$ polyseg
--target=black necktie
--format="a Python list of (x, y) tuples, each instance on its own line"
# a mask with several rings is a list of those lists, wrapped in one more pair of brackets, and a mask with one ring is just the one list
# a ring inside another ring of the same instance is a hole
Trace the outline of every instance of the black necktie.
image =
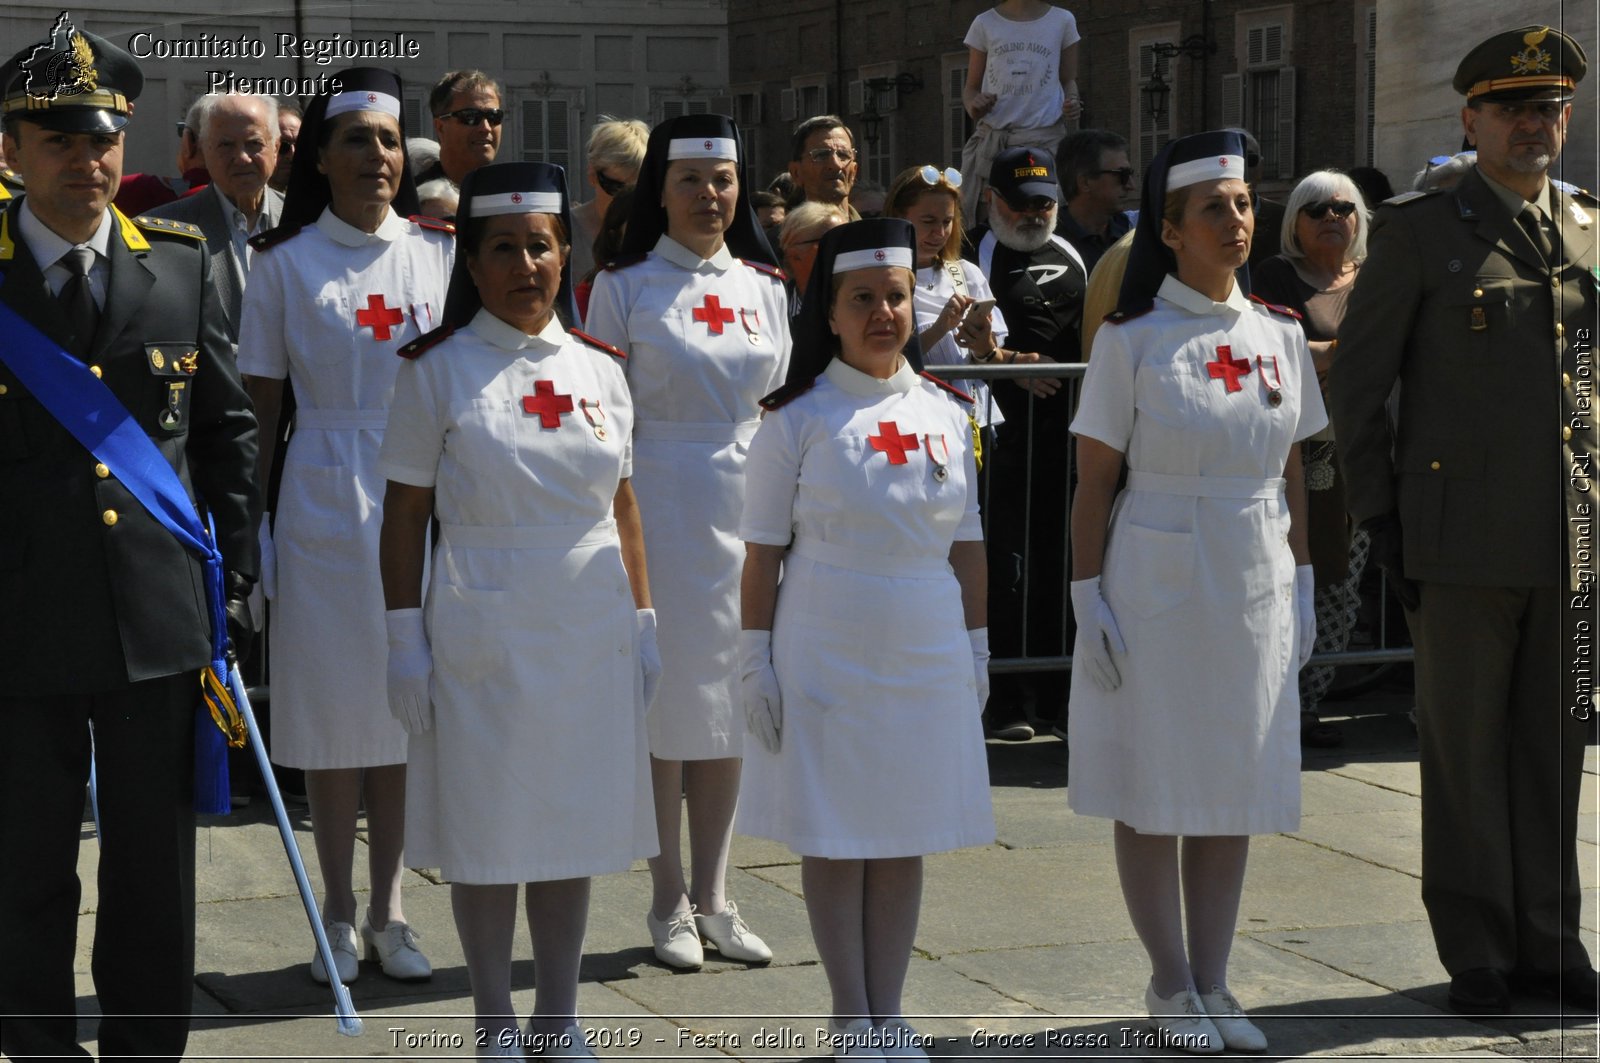
[(58, 298), (66, 315), (72, 338), (69, 352), (81, 356), (87, 353), (93, 339), (100, 312), (90, 285), (89, 272), (95, 261), (95, 251), (84, 247), (75, 247), (59, 259), (60, 264), (66, 267), (71, 275), (59, 293)]
[(1551, 263), (1554, 257), (1553, 246), (1540, 219), (1540, 212), (1530, 206), (1523, 209), (1518, 216), (1518, 220), (1547, 264)]

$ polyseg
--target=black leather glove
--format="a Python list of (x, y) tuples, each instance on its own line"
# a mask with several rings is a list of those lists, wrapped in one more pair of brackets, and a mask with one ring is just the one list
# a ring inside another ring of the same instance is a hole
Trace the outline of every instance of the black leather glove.
[(248, 660), (253, 644), (255, 629), (248, 601), (254, 582), (237, 572), (230, 571), (225, 574), (225, 587), (228, 651), (230, 660), (241, 665)]
[(1371, 538), (1370, 557), (1383, 570), (1397, 598), (1407, 611), (1416, 611), (1420, 601), (1418, 585), (1404, 576), (1402, 527), (1397, 513), (1393, 511), (1368, 520), (1362, 526)]

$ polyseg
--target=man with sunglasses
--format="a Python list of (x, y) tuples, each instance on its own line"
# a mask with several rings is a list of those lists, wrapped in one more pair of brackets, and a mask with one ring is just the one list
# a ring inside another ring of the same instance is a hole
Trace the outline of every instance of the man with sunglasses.
[[(1405, 604), (1414, 639), (1422, 805), (1422, 895), (1455, 1010), (1468, 1013), (1504, 1012), (1514, 992), (1556, 998), (1594, 1017), (1599, 989), (1579, 928), (1580, 891), (1575, 842), (1584, 751), (1593, 721), (1592, 679), (1595, 650), (1594, 522), (1600, 509), (1594, 466), (1599, 448), (1593, 415), (1594, 343), (1599, 280), (1594, 197), (1563, 192), (1548, 176), (1562, 146), (1586, 57), (1574, 40), (1548, 27), (1530, 26), (1496, 35), (1472, 50), (1455, 71), (1454, 87), (1466, 97), (1460, 120), (1478, 159), (1453, 190), (1397, 196), (1380, 208), (1339, 335), (1328, 400), (1340, 446), (1349, 512), (1372, 535), (1372, 554)], [(1396, 382), (1401, 386), (1398, 426), (1392, 429), (1384, 407)]]
[(1079, 253), (1087, 270), (1092, 271), (1104, 252), (1133, 227), (1132, 216), (1120, 206), (1124, 197), (1136, 194), (1135, 172), (1130, 164), (1127, 139), (1110, 130), (1084, 129), (1068, 134), (1061, 142), (1057, 155), (1065, 201), (1056, 225), (1056, 232), (1067, 240)]
[(459, 70), (446, 73), (430, 92), (429, 103), (436, 138), (440, 145), (439, 173), (430, 172), (417, 175), (418, 184), (443, 175), (458, 187), (468, 173), (495, 160), (500, 142), (504, 115), (499, 86), (490, 76), (479, 70)]

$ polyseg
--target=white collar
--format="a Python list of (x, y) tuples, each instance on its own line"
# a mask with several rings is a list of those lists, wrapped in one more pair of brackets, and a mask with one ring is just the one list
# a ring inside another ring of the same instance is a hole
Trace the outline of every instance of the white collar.
[(50, 229), (33, 211), (31, 201), (24, 196), (18, 222), (19, 230), (36, 262), (42, 272), (57, 263), (61, 257), (76, 246), (85, 246), (94, 250), (102, 261), (109, 261), (109, 249), (112, 215), (109, 209), (103, 213), (102, 220), (93, 235), (81, 245), (70, 243)]
[(467, 327), (490, 345), (506, 351), (519, 351), (541, 346), (559, 346), (563, 341), (565, 334), (556, 315), (552, 314), (549, 321), (537, 335), (529, 335), (481, 307)]
[(367, 233), (347, 223), (335, 215), (330, 204), (317, 220), (316, 225), (328, 238), (346, 247), (355, 248), (364, 246), (374, 241), (392, 242), (409, 232), (409, 223), (396, 214), (391, 207), (387, 207), (384, 219), (374, 233)]
[(667, 261), (682, 268), (699, 271), (708, 266), (718, 272), (723, 272), (731, 268), (736, 261), (724, 242), (709, 259), (703, 259), (696, 253), (663, 233), (654, 248), (656, 254)]
[(918, 377), (908, 361), (901, 355), (899, 364), (894, 373), (887, 379), (876, 378), (850, 366), (836, 355), (824, 369), (823, 374), (834, 385), (849, 394), (865, 397), (876, 397), (891, 394), (903, 394), (908, 392), (916, 385)]
[(1229, 313), (1238, 314), (1249, 308), (1249, 302), (1236, 281), (1232, 285), (1228, 296), (1224, 302), (1218, 302), (1186, 285), (1173, 274), (1167, 274), (1157, 292), (1157, 297), (1163, 299), (1188, 312), (1199, 315), (1207, 315)]

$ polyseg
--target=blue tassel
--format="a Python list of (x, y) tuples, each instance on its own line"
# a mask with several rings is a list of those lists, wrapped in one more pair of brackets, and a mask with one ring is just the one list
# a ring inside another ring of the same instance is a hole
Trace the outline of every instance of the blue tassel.
[(197, 814), (221, 815), (231, 813), (231, 807), (227, 741), (212, 718), (209, 710), (202, 700), (195, 717), (194, 809)]

